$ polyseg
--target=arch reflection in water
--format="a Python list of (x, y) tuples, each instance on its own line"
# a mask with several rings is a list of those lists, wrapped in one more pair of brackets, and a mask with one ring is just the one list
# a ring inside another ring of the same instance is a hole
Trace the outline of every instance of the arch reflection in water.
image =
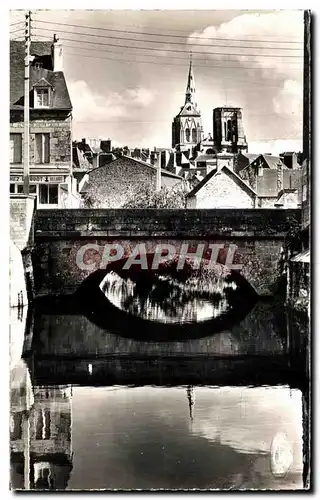
[(245, 295), (246, 299), (246, 310), (252, 307), (254, 293), (250, 285), (223, 265), (218, 264), (208, 269), (208, 261), (202, 261), (199, 267), (191, 261), (185, 263), (183, 269), (179, 269), (176, 259), (172, 259), (157, 270), (142, 270), (134, 266), (129, 270), (123, 270), (123, 264), (108, 268), (105, 275), (100, 283), (99, 287), (110, 304), (120, 311), (141, 319), (157, 323), (169, 325), (181, 325), (211, 321), (235, 310)]
[(141, 318), (162, 323), (190, 323), (208, 320), (216, 317), (224, 313), (229, 309), (229, 305), (226, 290), (237, 290), (238, 286), (234, 281), (227, 282), (225, 278), (205, 279), (200, 275), (191, 276), (182, 281), (170, 275), (162, 275), (154, 276), (150, 279), (134, 280), (129, 277), (121, 277), (116, 271), (110, 271), (103, 280), (100, 286), (106, 297), (113, 305), (119, 309)]
[[(257, 295), (249, 284), (238, 274), (219, 264), (208, 269), (206, 261), (202, 261), (199, 268), (192, 262), (185, 262), (183, 269), (179, 269), (174, 259), (155, 270), (150, 267), (145, 270), (134, 264), (128, 270), (124, 268), (126, 258), (109, 266), (104, 270), (97, 271), (88, 277), (82, 284), (75, 296), (89, 320), (102, 328), (120, 335), (133, 337), (149, 341), (153, 340), (162, 341), (201, 337), (214, 334), (228, 329), (247, 315), (257, 301)], [(153, 256), (147, 256), (151, 262)]]

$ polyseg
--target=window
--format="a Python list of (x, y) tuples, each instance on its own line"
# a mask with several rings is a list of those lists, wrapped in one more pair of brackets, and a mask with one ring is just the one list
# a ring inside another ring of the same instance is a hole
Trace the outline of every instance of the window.
[(36, 89), (35, 92), (35, 107), (39, 108), (44, 107), (49, 107), (49, 90), (48, 88), (46, 89)]
[(192, 130), (192, 142), (197, 142), (197, 131), (194, 127)]
[(35, 136), (35, 163), (40, 164), (49, 163), (50, 159), (50, 134), (48, 133), (36, 133)]
[(23, 416), (22, 412), (18, 412), (20, 413), (16, 413), (11, 416), (10, 427), (11, 440), (20, 440), (22, 437), (22, 430)]
[(36, 439), (39, 440), (45, 440), (50, 439), (51, 414), (49, 409), (40, 409), (38, 412), (37, 416), (36, 425)]
[(189, 142), (190, 142), (190, 130), (188, 127), (185, 132), (186, 137), (186, 141)]
[(227, 121), (227, 135), (226, 140), (228, 141), (232, 141), (232, 123), (230, 119), (228, 120)]
[[(24, 185), (22, 184), (16, 184), (10, 183), (10, 193), (14, 193), (23, 194), (24, 192)], [(34, 184), (30, 184), (29, 187), (29, 193), (32, 194), (37, 194), (37, 186)]]
[(13, 133), (11, 134), (10, 135), (10, 163), (12, 164), (17, 163), (21, 163), (22, 161), (22, 134), (20, 133)]
[(42, 204), (58, 204), (58, 185), (56, 184), (40, 184), (39, 187), (39, 203)]

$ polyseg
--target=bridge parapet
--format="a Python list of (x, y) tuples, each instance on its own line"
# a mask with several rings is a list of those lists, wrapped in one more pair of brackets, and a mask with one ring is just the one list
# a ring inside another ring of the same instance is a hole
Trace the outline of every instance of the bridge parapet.
[(51, 209), (47, 210), (38, 210), (35, 223), (35, 236), (37, 240), (50, 237), (54, 238), (105, 237), (125, 236), (138, 237), (173, 237), (177, 238), (230, 237), (252, 237), (256, 238), (277, 237), (283, 237), (295, 226), (300, 224), (301, 213), (300, 209), (245, 209), (177, 210), (163, 209), (159, 210), (149, 209), (144, 210), (106, 209)]

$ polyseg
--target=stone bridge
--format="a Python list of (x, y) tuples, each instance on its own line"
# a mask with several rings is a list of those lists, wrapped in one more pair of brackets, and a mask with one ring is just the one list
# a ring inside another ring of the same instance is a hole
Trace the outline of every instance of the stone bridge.
[(36, 296), (51, 295), (60, 295), (73, 293), (86, 278), (97, 269), (105, 268), (109, 261), (117, 258), (130, 256), (136, 259), (144, 252), (151, 254), (160, 246), (174, 249), (178, 255), (195, 252), (226, 266), (241, 274), (260, 296), (269, 296), (276, 293), (282, 273), (281, 266), (282, 250), (285, 239), (300, 223), (300, 209), (224, 209), (202, 210), (175, 210), (73, 209), (50, 209), (48, 210), (37, 210), (35, 220), (35, 245), (32, 257), (33, 262)]

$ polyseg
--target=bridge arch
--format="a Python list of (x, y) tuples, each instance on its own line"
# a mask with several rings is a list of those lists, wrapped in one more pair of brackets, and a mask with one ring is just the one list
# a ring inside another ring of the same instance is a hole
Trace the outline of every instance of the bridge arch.
[(286, 236), (299, 221), (300, 213), (297, 209), (269, 209), (161, 210), (132, 210), (84, 209), (66, 210), (38, 210), (35, 219), (35, 247), (33, 253), (33, 259), (36, 295), (43, 295), (72, 293), (95, 270), (105, 268), (104, 255), (110, 253), (110, 248), (118, 247), (123, 249), (122, 257), (132, 253), (137, 246), (144, 245), (147, 253), (154, 252), (158, 245), (170, 245), (180, 251), (183, 245), (187, 246), (187, 252), (197, 251), (202, 244), (205, 252), (210, 246), (219, 250), (217, 262), (225, 265), (231, 248), (235, 250), (229, 263), (251, 285), (258, 295), (270, 296), (276, 293), (281, 277), (282, 250)]

